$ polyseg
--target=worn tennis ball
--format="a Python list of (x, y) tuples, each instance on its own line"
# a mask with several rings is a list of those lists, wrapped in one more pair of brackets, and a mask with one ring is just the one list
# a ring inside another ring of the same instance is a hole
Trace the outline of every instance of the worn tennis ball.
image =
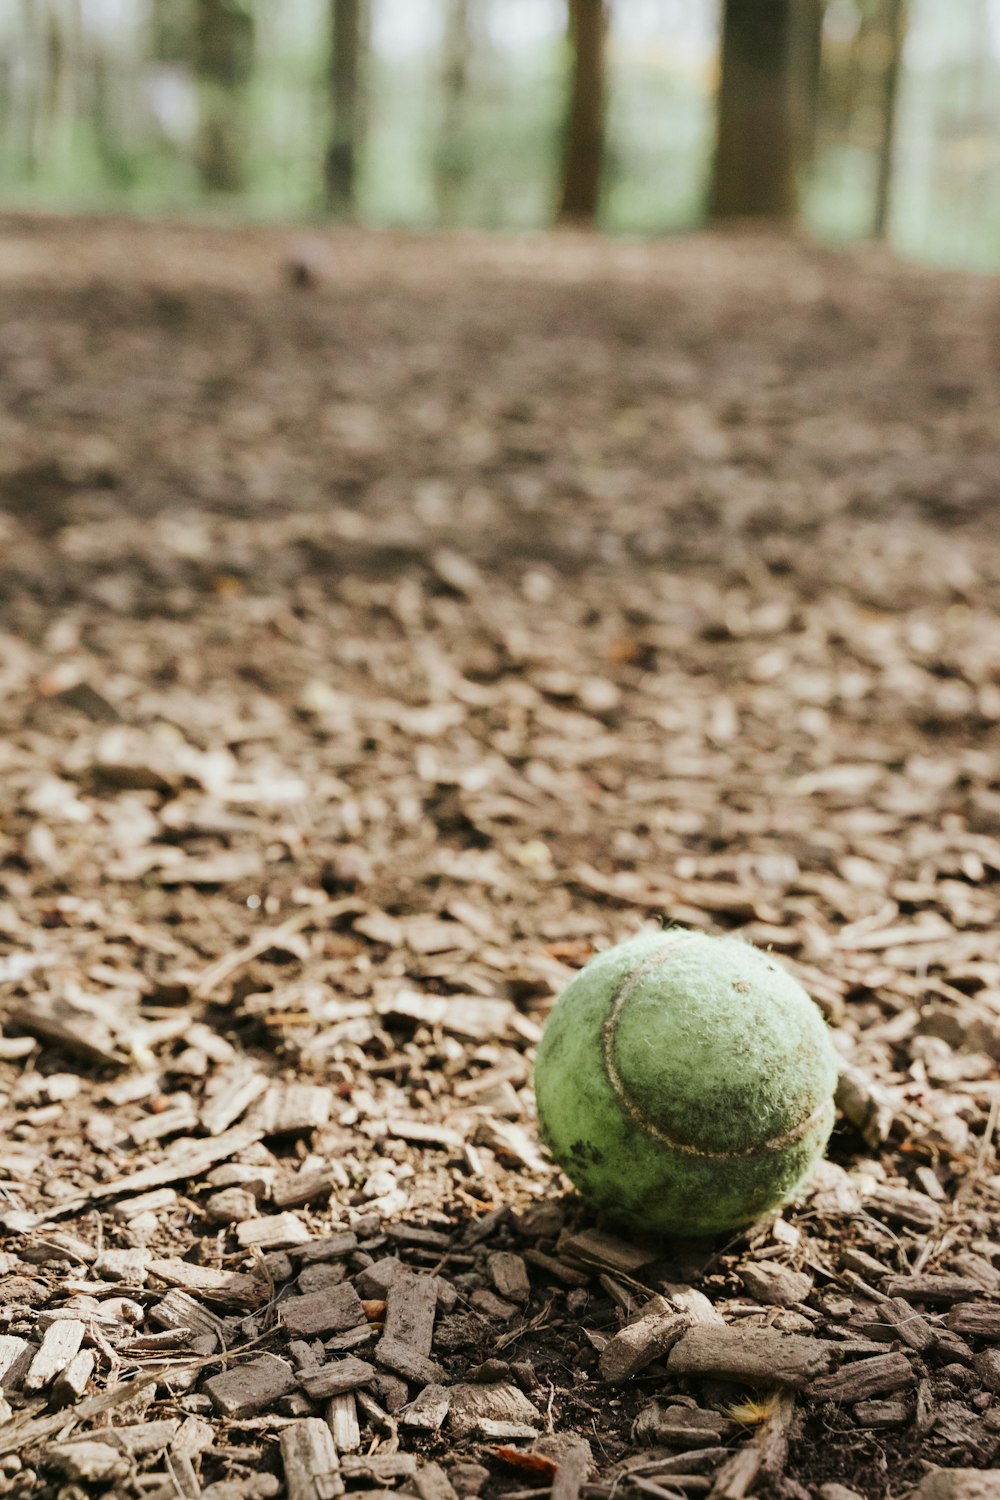
[(541, 1138), (584, 1197), (606, 1218), (639, 1233), (699, 1235), (743, 1226), (789, 1198), (824, 1150), (833, 1124), (837, 1061), (823, 1017), (798, 982), (774, 959), (741, 939), (670, 930), (633, 939), (598, 955), (567, 986), (548, 1019), (538, 1049), (534, 1079)]

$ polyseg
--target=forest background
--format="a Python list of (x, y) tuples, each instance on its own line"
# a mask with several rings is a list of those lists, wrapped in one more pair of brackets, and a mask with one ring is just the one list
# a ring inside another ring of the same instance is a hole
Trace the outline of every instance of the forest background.
[[(0, 201), (5, 207), (290, 219), (351, 218), (374, 227), (421, 230), (444, 225), (520, 231), (546, 227), (564, 209), (575, 76), (601, 125), (601, 153), (592, 201), (569, 215), (617, 233), (647, 235), (696, 229), (709, 214), (723, 28), (716, 0), (393, 0), (0, 0)], [(933, 263), (989, 269), (1000, 267), (1000, 0), (796, 0), (790, 5), (761, 0), (748, 12), (796, 14), (800, 103), (795, 147), (796, 207), (809, 230), (831, 244), (883, 233), (899, 253)]]

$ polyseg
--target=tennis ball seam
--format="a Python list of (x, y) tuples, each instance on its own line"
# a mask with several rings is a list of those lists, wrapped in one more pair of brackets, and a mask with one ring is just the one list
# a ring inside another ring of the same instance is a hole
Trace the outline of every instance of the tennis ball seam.
[(611, 1009), (601, 1028), (601, 1053), (604, 1070), (610, 1087), (623, 1113), (640, 1130), (670, 1149), (688, 1156), (709, 1160), (747, 1159), (781, 1152), (803, 1138), (818, 1125), (831, 1108), (832, 1100), (825, 1100), (803, 1121), (780, 1135), (763, 1142), (739, 1149), (707, 1150), (676, 1139), (667, 1131), (643, 1114), (629, 1094), (614, 1059), (614, 1046), (617, 1021), (632, 994), (647, 977), (672, 959), (679, 948), (694, 940), (698, 934), (680, 931), (665, 934), (662, 947), (626, 976), (613, 998)]

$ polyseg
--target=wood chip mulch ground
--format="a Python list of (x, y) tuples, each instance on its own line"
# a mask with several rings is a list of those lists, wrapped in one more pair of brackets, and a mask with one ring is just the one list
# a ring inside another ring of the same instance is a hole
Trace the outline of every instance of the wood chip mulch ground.
[[(1000, 293), (995, 282), (748, 237), (639, 246), (575, 238), (422, 240), (6, 219), (0, 230), (0, 1492), (8, 1497), (357, 1500), (613, 1500), (969, 1499), (1000, 1495), (1000, 622)], [(832, 1152), (795, 1204), (729, 1240), (634, 1244), (593, 1223), (537, 1144), (530, 1082), (532, 1052), (555, 994), (594, 951), (661, 921), (743, 934), (780, 955), (825, 1011), (844, 1062)]]

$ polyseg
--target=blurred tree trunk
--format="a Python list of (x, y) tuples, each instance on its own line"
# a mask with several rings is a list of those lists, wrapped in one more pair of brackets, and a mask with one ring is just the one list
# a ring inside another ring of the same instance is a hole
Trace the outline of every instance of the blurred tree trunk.
[(822, 81), (822, 35), (827, 0), (798, 0), (793, 18), (791, 45), (791, 61), (795, 130), (795, 147), (796, 163), (799, 168), (808, 168), (814, 160), (817, 145)]
[(194, 57), (199, 86), (200, 119), (197, 164), (204, 185), (212, 191), (239, 192), (245, 184), (246, 91), (253, 75), (254, 31), (252, 12), (244, 0), (195, 0)]
[(569, 0), (569, 32), (573, 59), (572, 78), (561, 196), (558, 216), (561, 221), (593, 224), (597, 213), (602, 165), (606, 43), (608, 24), (607, 0)]
[(906, 25), (906, 0), (883, 0), (880, 17), (884, 44), (882, 55), (880, 119), (873, 226), (873, 236), (880, 239), (886, 238), (889, 225), (898, 90)]
[(329, 78), (332, 123), (325, 163), (325, 188), (327, 210), (336, 217), (351, 218), (355, 212), (357, 166), (363, 133), (364, 96), (362, 76), (367, 26), (364, 0), (330, 0), (331, 48)]
[(797, 0), (724, 0), (721, 71), (717, 110), (717, 137), (711, 193), (711, 213), (718, 218), (754, 217), (786, 222), (794, 217), (797, 204), (796, 181), (796, 104), (794, 36)]
[(30, 62), (23, 112), (25, 153), (24, 162), (28, 175), (32, 177), (53, 150), (61, 106), (65, 101), (67, 82), (67, 44), (60, 15), (37, 0), (22, 0), (22, 35), (27, 44), (25, 50)]
[(188, 5), (182, 0), (151, 0), (149, 11), (149, 56), (157, 62), (189, 63), (191, 52), (191, 31)]
[(468, 90), (470, 61), (472, 46), (470, 27), (472, 0), (448, 0), (444, 45), (444, 58), (441, 81), (442, 97), (441, 135), (434, 163), (435, 193), (440, 221), (452, 225), (460, 215), (461, 198), (470, 172), (469, 150), (463, 139), (463, 123)]

